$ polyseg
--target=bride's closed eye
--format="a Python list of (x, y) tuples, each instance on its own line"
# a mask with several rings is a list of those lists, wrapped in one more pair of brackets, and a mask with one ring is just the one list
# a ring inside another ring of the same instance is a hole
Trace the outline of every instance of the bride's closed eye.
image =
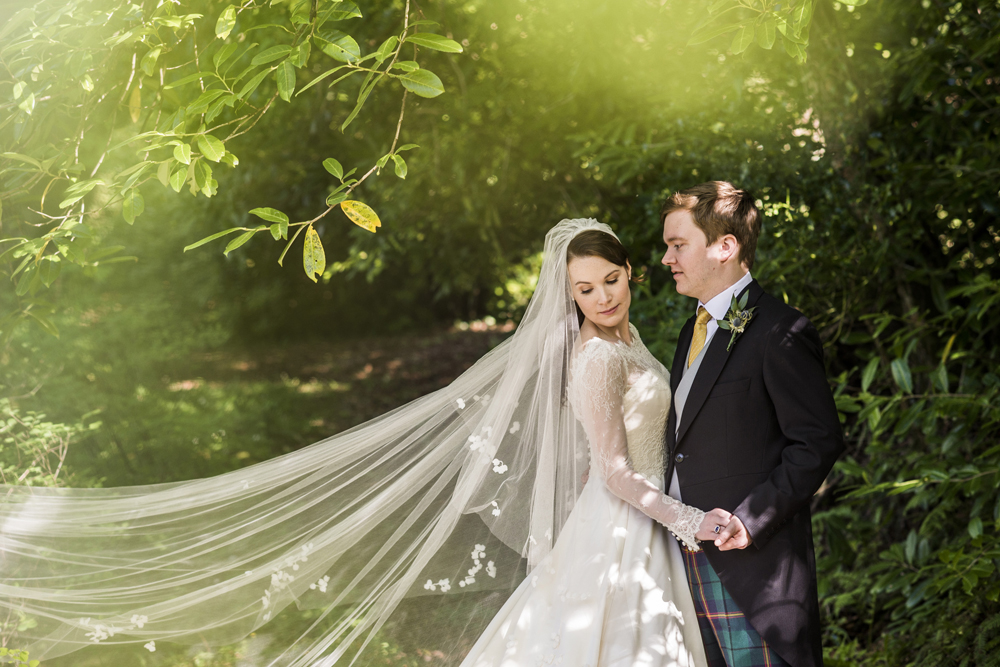
[[(581, 290), (581, 294), (585, 295), (588, 294), (593, 291), (593, 288), (587, 288), (589, 289), (585, 289)], [(615, 279), (607, 281), (607, 284), (613, 284), (617, 283), (619, 279), (615, 277)]]

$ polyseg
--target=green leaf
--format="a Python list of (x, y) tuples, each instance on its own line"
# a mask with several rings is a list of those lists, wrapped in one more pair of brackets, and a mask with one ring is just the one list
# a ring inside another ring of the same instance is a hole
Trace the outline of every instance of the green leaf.
[(289, 102), (295, 87), (295, 69), (289, 60), (284, 60), (278, 67), (276, 71), (276, 81), (279, 95), (283, 101)]
[(324, 273), (326, 264), (325, 253), (322, 243), (318, 234), (314, 228), (310, 225), (306, 233), (303, 250), (303, 265), (306, 275), (315, 283)]
[(288, 223), (289, 219), (287, 215), (276, 209), (268, 207), (261, 207), (250, 210), (249, 213), (269, 222), (280, 223)]
[(799, 3), (793, 8), (791, 16), (794, 30), (797, 34), (801, 32), (803, 28), (807, 26), (811, 20), (813, 11), (814, 4), (813, 0), (799, 0)]
[(333, 158), (328, 158), (321, 163), (327, 171), (339, 179), (343, 179), (343, 169), (339, 161)]
[(459, 43), (436, 34), (432, 33), (418, 33), (407, 36), (403, 41), (412, 43), (438, 51), (450, 53), (459, 53), (463, 52), (463, 48)]
[(392, 159), (394, 163), (394, 170), (396, 175), (401, 179), (405, 179), (407, 174), (407, 166), (404, 160), (398, 155), (393, 154)]
[(183, 252), (199, 247), (214, 240), (232, 233), (243, 230), (240, 228), (232, 228), (219, 232), (215, 233), (183, 248)]
[(861, 6), (867, 4), (868, 0), (839, 0), (840, 3), (847, 6), (856, 6), (854, 7)]
[(197, 72), (197, 73), (184, 77), (178, 80), (165, 85), (162, 89), (166, 90), (178, 87), (207, 77), (218, 78), (216, 74), (209, 72)]
[(380, 63), (383, 62), (391, 56), (395, 50), (399, 42), (398, 38), (394, 36), (391, 36), (383, 42), (377, 50), (375, 56), (376, 60)]
[[(46, 332), (59, 339), (59, 332), (57, 326), (48, 319), (40, 315), (33, 311), (27, 311), (26, 314), (37, 322)], [(38, 665), (38, 661), (32, 661), (33, 665)]]
[(269, 229), (274, 239), (277, 240), (287, 238), (288, 222), (278, 222), (270, 225)]
[(974, 539), (982, 535), (983, 533), (983, 523), (980, 517), (976, 517), (969, 521), (968, 528), (968, 532), (971, 538)]
[(759, 46), (769, 51), (773, 46), (776, 38), (776, 22), (774, 18), (769, 18), (764, 23), (761, 30), (758, 30), (756, 34), (756, 39)]
[[(301, 88), (299, 90), (296, 94), (297, 96), (329, 76), (347, 67), (345, 64), (328, 70), (315, 78), (307, 84)], [(352, 71), (342, 77), (330, 85), (334, 85), (341, 80), (356, 73)]]
[(66, 198), (59, 204), (59, 208), (68, 208), (82, 199), (102, 181), (99, 179), (91, 179), (78, 182), (68, 187), (65, 193)]
[(42, 283), (48, 288), (57, 279), (61, 269), (62, 263), (58, 255), (48, 255), (40, 260), (38, 266), (38, 270), (40, 274)]
[(367, 100), (367, 98), (384, 75), (380, 72), (376, 78), (375, 72), (371, 72), (366, 78), (361, 87), (356, 105), (341, 126), (342, 133), (357, 116)]
[(170, 182), (170, 186), (174, 191), (179, 193), (186, 180), (187, 168), (178, 164), (178, 168), (171, 174), (169, 182)]
[(214, 162), (220, 162), (225, 152), (225, 147), (223, 142), (210, 134), (206, 134), (197, 136), (197, 141), (199, 149), (206, 158)]
[(163, 48), (159, 46), (151, 49), (147, 53), (143, 58), (140, 64), (141, 69), (145, 72), (147, 76), (153, 76), (156, 62)]
[(411, 72), (406, 72), (398, 77), (403, 86), (408, 90), (421, 97), (430, 98), (436, 97), (444, 92), (444, 88), (440, 79), (434, 74), (428, 70), (421, 69)]
[(215, 29), (216, 37), (221, 40), (225, 40), (234, 28), (236, 20), (236, 6), (230, 5), (222, 12), (217, 21)]
[(23, 296), (28, 293), (34, 279), (38, 277), (37, 271), (34, 270), (35, 267), (30, 267), (24, 272), (19, 280), (15, 290), (15, 293), (19, 296)]
[(237, 99), (235, 95), (231, 94), (226, 94), (226, 95), (216, 100), (208, 109), (205, 113), (204, 121), (209, 124), (220, 114), (225, 106)]
[(254, 57), (251, 62), (251, 66), (257, 66), (266, 64), (287, 57), (291, 51), (292, 46), (286, 45), (278, 45), (269, 48)]
[(205, 196), (209, 198), (215, 194), (217, 190), (217, 184), (212, 177), (212, 170), (208, 163), (204, 160), (200, 160), (196, 163), (194, 172), (195, 180), (197, 185)]
[(893, 377), (897, 385), (902, 389), (904, 393), (912, 393), (913, 389), (911, 372), (907, 361), (902, 358), (896, 358), (891, 363), (891, 369)]
[(409, 72), (416, 71), (420, 69), (419, 64), (415, 61), (396, 61), (392, 66), (393, 69), (397, 69), (402, 71)]
[(941, 364), (934, 369), (930, 375), (932, 382), (938, 390), (944, 393), (949, 393), (949, 378), (945, 365)]
[(133, 188), (124, 196), (123, 207), (123, 217), (128, 224), (132, 225), (137, 217), (144, 211), (144, 200), (137, 188)]
[(311, 52), (311, 42), (307, 40), (304, 41), (295, 48), (290, 56), (290, 60), (295, 67), (300, 68), (306, 66)]
[(708, 41), (716, 37), (736, 30), (742, 27), (742, 23), (734, 23), (721, 26), (715, 26), (712, 22), (710, 24), (695, 32), (688, 41), (686, 45), (690, 46), (700, 44)]
[(319, 46), (322, 51), (331, 57), (337, 60), (350, 63), (360, 58), (360, 47), (353, 37), (338, 30), (328, 29), (316, 35), (316, 39), (319, 40)]
[(245, 99), (254, 92), (266, 75), (270, 73), (271, 69), (269, 68), (260, 72), (245, 84), (237, 94), (240, 99)]
[(321, 25), (327, 21), (339, 21), (363, 16), (354, 2), (344, 1), (345, 2), (332, 3), (330, 7), (318, 14), (317, 21), (317, 26)]
[(738, 54), (743, 52), (753, 43), (755, 31), (753, 24), (747, 24), (742, 26), (735, 36), (731, 45), (731, 49), (734, 54)]
[(169, 187), (170, 181), (170, 167), (172, 163), (170, 160), (166, 160), (160, 164), (157, 170), (157, 177), (158, 179), (164, 187)]
[(804, 62), (806, 58), (806, 54), (802, 46), (794, 42), (792, 37), (788, 35), (783, 35), (783, 45), (787, 54), (800, 62)]
[(254, 235), (258, 231), (265, 228), (261, 227), (257, 229), (248, 231), (228, 243), (224, 251), (224, 255), (228, 256), (230, 252), (238, 248), (248, 242)]
[(191, 150), (191, 145), (181, 142), (174, 147), (173, 154), (174, 158), (179, 162), (186, 165), (190, 164), (192, 151)]
[(341, 192), (336, 192), (336, 191), (328, 196), (326, 200), (326, 204), (332, 207), (337, 205), (347, 200), (348, 194)]
[(22, 9), (6, 20), (0, 31), (0, 39), (4, 38), (11, 33), (23, 23), (33, 20), (35, 17), (34, 9), (29, 7)]
[(223, 46), (213, 57), (213, 63), (217, 70), (234, 54), (238, 47), (238, 44), (234, 42)]
[(414, 149), (419, 147), (419, 145), (410, 143), (412, 144), (406, 144), (400, 147), (395, 152), (398, 153), (405, 151)]
[(879, 366), (879, 357), (875, 357), (869, 361), (862, 373), (862, 391), (867, 392), (874, 378)]
[(187, 107), (186, 111), (187, 117), (192, 117), (206, 111), (211, 103), (223, 96), (229, 94), (225, 89), (214, 89), (205, 91)]

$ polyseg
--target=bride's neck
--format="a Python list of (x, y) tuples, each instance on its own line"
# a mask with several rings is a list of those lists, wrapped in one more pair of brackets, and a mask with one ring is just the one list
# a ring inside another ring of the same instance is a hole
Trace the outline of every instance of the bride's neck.
[(628, 344), (632, 344), (632, 337), (630, 332), (628, 315), (627, 312), (622, 321), (613, 327), (608, 327), (599, 325), (590, 320), (586, 320), (598, 333), (603, 338), (614, 341), (619, 340), (623, 341)]

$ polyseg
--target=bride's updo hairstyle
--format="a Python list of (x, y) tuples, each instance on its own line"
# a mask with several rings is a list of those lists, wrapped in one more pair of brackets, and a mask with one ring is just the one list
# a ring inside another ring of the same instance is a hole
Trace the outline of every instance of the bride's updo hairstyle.
[[(567, 265), (575, 258), (599, 257), (618, 266), (623, 267), (629, 266), (629, 253), (620, 241), (613, 235), (597, 229), (590, 229), (581, 232), (572, 238), (567, 247)], [(640, 283), (644, 281), (644, 277), (634, 273), (628, 280), (634, 283)], [(581, 326), (585, 318), (581, 309), (576, 305), (579, 321)]]

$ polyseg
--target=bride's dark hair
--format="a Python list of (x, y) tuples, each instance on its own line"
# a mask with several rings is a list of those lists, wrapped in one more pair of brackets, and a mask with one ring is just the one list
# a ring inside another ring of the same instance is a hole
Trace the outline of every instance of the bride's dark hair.
[[(576, 258), (599, 257), (616, 265), (622, 267), (629, 265), (629, 253), (620, 241), (614, 236), (603, 231), (595, 229), (589, 229), (581, 232), (572, 238), (567, 247), (567, 263)], [(633, 273), (629, 280), (634, 283), (640, 283), (644, 281), (644, 276)], [(581, 326), (585, 318), (578, 305), (576, 307), (579, 320)]]

